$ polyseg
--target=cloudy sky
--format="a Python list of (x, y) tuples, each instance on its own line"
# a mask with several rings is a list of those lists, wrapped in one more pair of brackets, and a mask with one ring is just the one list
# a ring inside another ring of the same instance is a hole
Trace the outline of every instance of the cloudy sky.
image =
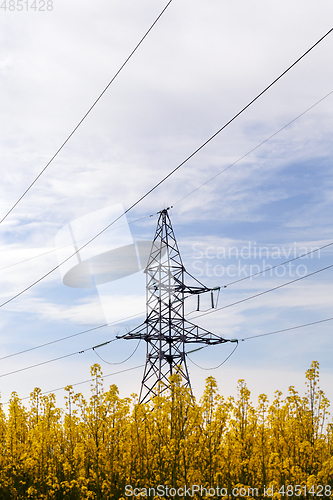
[[(110, 222), (120, 205), (126, 210), (219, 129), (331, 28), (332, 0), (263, 1), (173, 0), (150, 34), (59, 155), (0, 227), (2, 304), (56, 266), (72, 249), (72, 229), (79, 246)], [(333, 242), (331, 227), (333, 203), (332, 186), (333, 32), (284, 77), (192, 159), (124, 217), (119, 233), (110, 230), (85, 249), (91, 258), (129, 243), (152, 240), (159, 210), (172, 205), (170, 213), (185, 267), (208, 286), (222, 286)], [(165, 6), (160, 0), (97, 0), (53, 0), (36, 11), (29, 0), (22, 11), (0, 9), (1, 186), (0, 217), (4, 216), (65, 140)], [(36, 385), (45, 391), (87, 380), (91, 364), (100, 362), (105, 375), (144, 364), (145, 346), (141, 345), (129, 361), (114, 366), (102, 361), (91, 351), (14, 374), (7, 373), (94, 346), (143, 321), (142, 316), (16, 356), (10, 355), (98, 326), (112, 319), (119, 320), (144, 311), (144, 284), (142, 272), (91, 289), (65, 286), (63, 276), (79, 262), (73, 261), (0, 309), (0, 359), (0, 393), (4, 403), (13, 391), (26, 398)], [(242, 342), (232, 357), (217, 370), (203, 370), (188, 361), (194, 392), (200, 397), (206, 376), (215, 375), (222, 394), (236, 395), (237, 379), (244, 378), (252, 392), (253, 403), (262, 391), (272, 397), (277, 388), (286, 393), (291, 384), (304, 394), (304, 374), (314, 359), (320, 362), (322, 388), (332, 401), (332, 321)], [(202, 326), (228, 338), (239, 339), (332, 318), (332, 268), (266, 294), (203, 316), (188, 309), (190, 318)], [(268, 273), (222, 288), (217, 307), (223, 307), (332, 265), (333, 245)], [(227, 344), (192, 353), (191, 360), (205, 369), (219, 365), (230, 353), (234, 345)], [(142, 368), (105, 378), (105, 382), (118, 384), (122, 398), (139, 391)], [(128, 357), (136, 346), (130, 341), (118, 341), (97, 351), (108, 363), (117, 363)], [(89, 384), (81, 384), (76, 390), (89, 392)], [(38, 9), (45, 3), (37, 0)]]

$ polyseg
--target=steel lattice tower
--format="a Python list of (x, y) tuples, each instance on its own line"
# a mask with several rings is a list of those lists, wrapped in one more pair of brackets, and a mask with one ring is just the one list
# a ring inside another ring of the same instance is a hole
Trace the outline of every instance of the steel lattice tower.
[(184, 318), (184, 301), (190, 295), (195, 295), (219, 289), (220, 288), (209, 289), (191, 276), (200, 286), (196, 287), (186, 286), (184, 282), (185, 275), (188, 274), (184, 268), (167, 209), (163, 209), (159, 214), (156, 231), (145, 271), (146, 275), (146, 319), (144, 323), (119, 338), (129, 339), (142, 339), (146, 341), (147, 347), (146, 361), (139, 399), (143, 403), (167, 389), (170, 385), (169, 377), (176, 371), (180, 374), (185, 387), (191, 387), (186, 361), (185, 344), (190, 343), (213, 344), (223, 343), (230, 341), (197, 326)]

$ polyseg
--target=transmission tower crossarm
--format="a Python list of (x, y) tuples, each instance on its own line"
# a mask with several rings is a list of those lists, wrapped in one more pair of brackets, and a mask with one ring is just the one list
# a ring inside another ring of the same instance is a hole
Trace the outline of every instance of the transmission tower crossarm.
[[(234, 339), (227, 339), (205, 329), (186, 320), (183, 327), (186, 329), (186, 334), (183, 333), (183, 328), (175, 329), (174, 336), (174, 340), (179, 340), (185, 343), (202, 343), (210, 345), (214, 345), (234, 341)], [(147, 330), (147, 323), (145, 322), (138, 326), (123, 335), (116, 335), (117, 339), (133, 340), (134, 339), (148, 340), (155, 336), (152, 332), (148, 335)], [(163, 340), (163, 335), (159, 334), (158, 336)]]
[[(220, 287), (209, 288), (207, 287), (193, 287), (185, 285), (184, 285), (181, 290), (185, 293), (192, 294), (196, 294), (207, 293), (205, 292), (220, 290)], [(177, 288), (176, 289), (178, 292)]]
[(185, 320), (184, 324), (184, 328), (186, 332), (182, 339), (184, 343), (203, 343), (211, 345), (229, 342), (232, 340), (226, 339), (219, 335), (211, 332), (199, 326), (194, 324), (187, 320)]

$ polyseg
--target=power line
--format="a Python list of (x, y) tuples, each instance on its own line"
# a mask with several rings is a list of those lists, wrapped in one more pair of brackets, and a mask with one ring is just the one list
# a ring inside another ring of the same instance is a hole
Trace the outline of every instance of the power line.
[(328, 97), (333, 93), (333, 90), (326, 95), (308, 108), (296, 117), (270, 136), (263, 141), (231, 164), (222, 170), (205, 182), (174, 203), (173, 202), (173, 207), (209, 183), (223, 173), (238, 163), (253, 152), (259, 148), (264, 144), (269, 141), (294, 122), (316, 106)]
[[(22, 354), (44, 347), (90, 332), (99, 329), (111, 326), (115, 324), (118, 324), (130, 319), (143, 315), (145, 311), (141, 311), (143, 312), (137, 314), (125, 317), (113, 322), (104, 324), (67, 336), (42, 344), (33, 347), (14, 353), (1, 357), (0, 361)], [(289, 262), (303, 257), (309, 254), (327, 247), (333, 244), (333, 243), (330, 243), (310, 252), (301, 255), (295, 258), (270, 268), (269, 270), (284, 265)], [(262, 274), (260, 272), (235, 281), (223, 286), (225, 287), (229, 286), (243, 280), (248, 279), (258, 274)], [(216, 308), (213, 310), (209, 310), (209, 312), (214, 312), (215, 310), (219, 310), (222, 308)], [(241, 302), (257, 296), (257, 295), (244, 299)], [(277, 288), (274, 288), (262, 293), (267, 293)], [(195, 318), (203, 316), (205, 314), (200, 314), (202, 315), (195, 316)], [(308, 277), (307, 275), (302, 278)], [(286, 283), (292, 283), (294, 281)], [(229, 305), (223, 307), (229, 307)], [(240, 302), (234, 303), (236, 304)], [(103, 360), (107, 363), (107, 361)]]
[[(73, 247), (73, 243), (70, 244), (55, 248), (46, 252), (44, 252), (35, 256), (31, 257), (7, 266), (0, 268), (0, 271), (19, 265), (24, 263), (41, 257), (48, 254), (56, 252), (56, 251), (64, 249), (64, 248)], [(117, 227), (118, 230), (121, 227), (125, 227), (129, 225), (135, 224), (143, 220), (153, 217), (154, 214), (150, 214), (135, 220), (127, 222), (127, 223)], [(76, 243), (78, 243), (89, 240), (92, 236), (90, 236), (76, 241)], [(113, 229), (109, 231), (113, 231), (117, 229)]]
[(14, 374), (28, 370), (37, 367), (56, 361), (64, 359), (78, 354), (82, 354), (91, 350), (93, 350), (103, 345), (107, 345), (119, 339), (115, 338), (102, 344), (88, 348), (65, 355), (42, 362), (19, 369), (9, 372), (0, 375), (0, 378)]
[[(333, 317), (313, 322), (284, 329), (280, 330), (257, 335), (243, 338), (238, 340), (238, 342), (260, 337), (266, 336), (279, 333), (285, 332), (310, 326), (326, 322), (333, 320)], [(145, 365), (140, 365), (135, 367), (116, 372), (108, 375), (103, 375), (103, 378), (107, 378), (107, 377), (133, 370), (134, 369), (141, 368)], [(47, 391), (40, 393), (43, 395), (52, 392), (56, 392), (65, 389), (66, 386), (52, 390)], [(86, 383), (91, 382), (91, 379), (80, 382), (70, 385), (74, 386)], [(226, 362), (236, 349), (223, 361)], [(204, 347), (194, 350), (200, 350), (209, 346), (202, 346)], [(21, 400), (29, 399), (29, 395), (28, 397), (21, 398)], [(189, 358), (192, 363), (196, 364), (190, 358)], [(77, 353), (73, 353), (68, 356), (76, 354)], [(0, 404), (9, 404), (9, 402), (5, 403)], [(45, 363), (55, 361), (52, 360)], [(197, 367), (202, 368), (198, 364)], [(38, 366), (39, 365), (35, 365), (31, 367)], [(84, 352), (83, 350), (78, 352)], [(9, 374), (5, 374), (4, 377)], [(30, 367), (24, 368), (29, 369)]]
[(331, 321), (333, 320), (333, 316), (329, 318), (313, 322), (284, 329), (276, 331), (260, 334), (239, 339), (239, 341), (243, 341), (251, 339), (270, 335), (289, 331), (306, 327), (326, 322)]
[(190, 155), (181, 163), (175, 168), (157, 184), (145, 195), (136, 203), (133, 206), (133, 207), (146, 197), (149, 194), (154, 190), (180, 168), (190, 159), (202, 149), (218, 135), (229, 125), (247, 109), (255, 102), (265, 93), (277, 82), (299, 62), (325, 38), (333, 31), (333, 27), (329, 31), (314, 44), (301, 56), (283, 72), (262, 91), (253, 99), (236, 114), (225, 124)]
[(95, 347), (100, 347), (105, 344), (103, 344), (99, 346), (94, 347), (93, 350), (98, 357), (105, 363), (109, 364), (110, 365), (116, 365), (125, 363), (127, 361), (134, 355), (138, 348), (141, 342), (141, 338), (137, 344), (137, 345), (132, 353), (124, 360), (120, 362), (109, 362), (104, 359), (99, 355), (95, 349), (97, 348)]
[[(92, 382), (92, 378), (87, 380), (71, 384), (55, 389), (42, 392), (41, 391), (41, 395), (43, 395), (60, 391), (60, 390), (64, 390), (68, 385), (70, 385), (73, 387), (79, 385), (85, 384), (91, 382)], [(141, 368), (145, 365), (139, 365), (134, 367), (115, 372), (110, 374), (104, 375), (101, 377), (104, 379), (108, 377), (120, 374), (134, 370), (140, 368)], [(30, 399), (30, 396), (27, 396), (19, 399), (22, 401), (28, 399)], [(0, 403), (0, 405), (6, 405), (10, 404), (10, 401), (9, 401), (5, 403)]]
[(203, 367), (199, 365), (192, 360), (186, 352), (188, 358), (194, 365), (203, 370), (207, 370), (208, 371), (217, 369), (223, 365), (234, 353), (238, 347), (239, 345), (238, 340), (235, 347), (232, 351), (220, 364), (214, 367), (208, 368)]
[[(304, 328), (308, 326), (318, 325), (318, 324), (333, 320), (333, 318), (328, 318), (317, 321), (313, 321), (312, 323), (307, 323), (303, 325), (299, 325), (286, 328), (282, 330), (277, 330), (273, 332), (263, 333), (257, 335), (253, 335), (249, 337), (245, 337), (241, 339), (235, 339), (238, 346), (238, 342), (266, 336), (298, 329), (300, 328)], [(0, 375), (0, 377), (4, 377), (8, 375), (46, 364), (54, 361), (85, 352), (89, 350), (95, 349), (100, 346), (96, 346), (88, 348), (82, 351), (79, 351), (47, 361), (26, 367), (16, 371)], [(141, 365), (133, 368), (128, 368), (128, 369), (102, 376), (104, 378), (122, 373), (139, 368), (141, 368), (145, 365)], [(64, 386), (59, 388), (44, 392), (42, 394), (59, 391), (63, 389), (68, 386)], [(70, 384), (73, 386), (86, 383), (91, 381), (91, 379), (82, 382), (78, 382), (75, 384)], [(235, 350), (223, 361), (224, 362), (215, 368), (217, 368), (227, 361), (233, 353)], [(197, 351), (208, 347), (207, 345), (202, 347), (191, 352)], [(139, 345), (137, 345), (134, 352), (129, 356), (131, 357), (137, 349)], [(30, 398), (28, 396), (20, 399), (24, 400)], [(113, 339), (109, 342), (105, 343), (106, 344), (118, 339)], [(190, 358), (189, 358), (192, 363), (197, 364)], [(209, 368), (203, 368), (198, 365), (196, 365), (200, 368), (205, 369)], [(123, 363), (129, 359), (128, 358), (121, 363)], [(9, 404), (7, 403), (1, 403), (4, 404)]]
[[(333, 267), (332, 265), (326, 267), (291, 281), (285, 283), (273, 288), (267, 290), (246, 298), (219, 308), (216, 308), (212, 310), (196, 316), (193, 318), (201, 318), (201, 317), (216, 311), (225, 309), (257, 297), (278, 289), (301, 280), (319, 273)], [(90, 350), (94, 350), (99, 347), (106, 345), (118, 339), (113, 339), (103, 343), (89, 348), (55, 358), (51, 360), (46, 361), (39, 363), (4, 374), (0, 375), (0, 378), (17, 373), (33, 368), (47, 364), (51, 362), (57, 361), (77, 354), (81, 354)], [(323, 322), (329, 321), (333, 318), (328, 318), (330, 319), (323, 320), (305, 325), (306, 326)], [(135, 353), (137, 349), (139, 344), (138, 344), (131, 356), (125, 360), (120, 363), (120, 364), (126, 361)], [(19, 354), (23, 352), (27, 352), (27, 350), (7, 356), (10, 357)], [(258, 335), (259, 336), (269, 335), (277, 332), (269, 332), (271, 333)], [(37, 346), (28, 350), (31, 350), (38, 348), (43, 346)], [(100, 328), (108, 325), (103, 325), (100, 327), (96, 327), (90, 331), (95, 329)], [(79, 334), (75, 334), (72, 336), (78, 335), (86, 332), (81, 332)], [(280, 330), (283, 331), (287, 331), (290, 329)], [(254, 338), (257, 336), (249, 337), (250, 338)], [(301, 328), (301, 326), (293, 328)], [(240, 340), (246, 340), (245, 338)], [(50, 343), (57, 342), (54, 341)], [(104, 360), (106, 363), (109, 363)], [(60, 339), (59, 341), (64, 339)]]
[[(333, 317), (322, 320), (292, 327), (280, 330), (248, 337), (243, 338), (238, 341), (243, 341), (255, 338), (261, 337), (293, 330), (302, 328), (318, 324), (325, 322), (332, 321)], [(145, 365), (141, 365), (126, 369), (120, 371), (105, 375), (103, 375), (102, 379), (115, 375), (124, 373), (136, 369), (141, 368)], [(44, 395), (49, 393), (53, 393), (65, 389), (67, 385), (60, 388), (55, 389), (42, 392), (41, 394)], [(70, 384), (72, 387), (90, 382), (91, 382), (91, 378), (87, 380), (72, 384)], [(225, 359), (223, 363), (227, 361), (234, 352), (238, 346), (238, 343), (235, 348), (229, 356)], [(209, 369), (201, 367), (194, 362), (187, 354), (191, 362), (197, 366), (202, 369), (209, 370)], [(25, 397), (19, 399), (25, 400), (30, 398), (30, 396)], [(11, 402), (1, 403), (1, 404), (6, 405)], [(201, 348), (205, 348), (209, 346), (204, 346)], [(215, 367), (214, 369), (219, 367)]]
[[(231, 339), (234, 341), (239, 342), (248, 340), (261, 337), (268, 336), (274, 334), (291, 331), (297, 329), (299, 329), (319, 324), (333, 320), (333, 317), (329, 318), (328, 318), (305, 324), (299, 325), (293, 326), (295, 327), (290, 327), (276, 331), (260, 334), (255, 335), (238, 339)], [(196, 351), (204, 349), (211, 346), (205, 345), (200, 348), (190, 351), (189, 354)]]
[(159, 20), (170, 4), (171, 4), (172, 0), (169, 1), (144, 35), (121, 66), (107, 85), (94, 102), (90, 107), (83, 117), (68, 136), (53, 156), (37, 176), (20, 197), (0, 221), (0, 225), (14, 209), (18, 204), (30, 190), (37, 181), (56, 157), (68, 142), (80, 126), (108, 89), (129, 61), (145, 39), (156, 24)]
[(252, 299), (265, 294), (281, 288), (309, 277), (318, 273), (324, 271), (333, 267), (333, 263), (332, 265), (326, 267), (318, 270), (296, 279), (285, 283), (275, 287), (256, 294), (246, 298), (240, 300), (222, 307), (216, 308), (204, 313), (203, 314), (192, 317), (191, 319), (199, 318), (217, 311), (225, 309)]
[(135, 202), (118, 217), (99, 232), (85, 244), (76, 250), (76, 251), (63, 261), (30, 285), (0, 305), (2, 307), (27, 291), (40, 282), (88, 245), (126, 214), (136, 206), (148, 196), (187, 162), (210, 142), (238, 117), (256, 101), (299, 62), (312, 50), (333, 31), (333, 27), (292, 64), (284, 71), (271, 83), (253, 99), (207, 140), (190, 155), (149, 190)]
[[(308, 108), (273, 134), (227, 167), (193, 190), (172, 205), (174, 206), (193, 194), (223, 173), (246, 157), (271, 139), (308, 112), (325, 99), (331, 95), (333, 92), (333, 90)], [(70, 244), (71, 245), (65, 245), (40, 254), (35, 256), (15, 263), (4, 267), (0, 268), (0, 272), (1, 271), (43, 256), (57, 251), (61, 249), (66, 248), (74, 245)], [(150, 214), (148, 215), (136, 220), (127, 222), (128, 225), (134, 224), (151, 217), (155, 214)], [(256, 273), (252, 275), (233, 282), (224, 286), (228, 286), (230, 285), (249, 278), (256, 275), (261, 273)], [(78, 240), (77, 243), (88, 240), (91, 236)], [(272, 267), (271, 269), (287, 263), (292, 261), (286, 261), (286, 262), (277, 266)], [(326, 247), (325, 246), (318, 249), (318, 250), (322, 250), (321, 249)], [(126, 224), (122, 225), (125, 226)]]
[[(207, 184), (216, 178), (227, 170), (239, 162), (278, 134), (324, 100), (333, 93), (333, 90), (308, 108), (273, 134), (267, 138), (255, 147), (231, 164), (227, 167), (222, 170), (205, 182), (174, 203), (173, 202), (173, 207), (174, 206), (193, 194)], [(54, 252), (60, 249), (66, 248), (73, 245), (71, 244), (60, 247), (51, 250), (32, 257), (4, 267), (0, 268), (0, 271), (7, 269)], [(129, 225), (134, 224), (141, 221), (153, 216), (153, 214), (150, 214), (139, 219), (132, 221), (126, 223)], [(77, 241), (77, 243), (88, 240), (91, 237), (87, 237)], [(225, 286), (236, 283), (237, 282), (233, 282)], [(242, 279), (249, 279), (247, 277)], [(287, 261), (287, 263), (291, 261)]]
[[(196, 366), (201, 369), (206, 370), (213, 370), (218, 368), (221, 366), (230, 358), (237, 348), (239, 344), (239, 342), (271, 335), (286, 332), (319, 324), (333, 320), (333, 317), (325, 319), (316, 321), (305, 324), (300, 325), (266, 333), (260, 334), (239, 339), (235, 339), (237, 343), (234, 349), (224, 361), (215, 367), (210, 368), (206, 368), (201, 366), (196, 363), (190, 358), (189, 353), (186, 354), (189, 360)], [(198, 349), (195, 349), (191, 352), (198, 351), (210, 347), (209, 345), (205, 345)]]
[[(111, 326), (133, 318), (138, 317), (144, 314), (144, 310), (143, 312), (137, 314), (125, 317), (113, 322), (104, 324), (67, 336), (42, 344), (33, 347), (14, 353), (1, 357), (0, 361), (22, 354), (44, 347), (87, 333), (103, 328)], [(294, 258), (272, 267), (267, 270), (267, 271), (303, 257), (314, 252), (321, 250), (329, 246), (333, 245), (333, 243), (328, 244)], [(265, 270), (251, 275), (223, 286), (226, 287), (239, 282), (245, 280), (262, 273), (266, 271)], [(215, 310), (219, 310), (222, 308), (216, 308), (213, 310), (209, 310), (209, 312), (214, 312)], [(275, 289), (274, 288), (262, 293), (266, 293)], [(197, 279), (188, 273), (192, 278)], [(243, 300), (248, 300), (253, 297), (251, 297)], [(200, 317), (205, 314), (200, 315), (195, 317)], [(229, 307), (229, 305), (223, 307)], [(307, 277), (307, 275), (303, 277)], [(252, 296), (254, 297), (258, 295)], [(103, 360), (107, 363), (107, 361)]]
[(4, 356), (0, 358), (0, 361), (22, 354), (44, 347), (66, 340), (87, 333), (103, 328), (107, 327), (124, 322), (125, 321), (133, 318), (138, 317), (144, 314), (144, 310), (143, 312), (122, 318), (116, 321), (97, 326), (68, 336), (63, 337), (59, 339), (35, 346), (21, 351)]
[(18, 293), (0, 305), (0, 308), (7, 304), (27, 291), (32, 288), (52, 273), (78, 253), (89, 244), (108, 229), (127, 213), (131, 209), (127, 209), (123, 214), (118, 217), (98, 233), (86, 243), (79, 248), (70, 255), (59, 264), (43, 275), (38, 279), (27, 287), (22, 290)]
[[(96, 349), (102, 347), (120, 339), (115, 338), (110, 340), (94, 346), (78, 351), (68, 354), (42, 362), (19, 369), (0, 375), (0, 378), (14, 374), (47, 364), (56, 361), (64, 359), (78, 354), (82, 354), (91, 350), (95, 351), (96, 354), (101, 358), (96, 351)], [(136, 351), (138, 347), (140, 342), (139, 342), (134, 351), (129, 357), (122, 361), (118, 363), (108, 363), (106, 360), (105, 362), (109, 364), (122, 364), (132, 357)], [(99, 328), (101, 327), (96, 327)]]

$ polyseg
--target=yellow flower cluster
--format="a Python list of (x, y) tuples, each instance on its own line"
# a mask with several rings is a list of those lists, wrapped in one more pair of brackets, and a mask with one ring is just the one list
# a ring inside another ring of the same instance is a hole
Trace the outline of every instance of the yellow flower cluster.
[(171, 376), (171, 389), (147, 404), (138, 404), (136, 396), (121, 399), (114, 384), (104, 391), (101, 371), (99, 365), (92, 366), (92, 395), (88, 401), (70, 386), (66, 387), (66, 410), (57, 408), (54, 394), (42, 395), (40, 389), (32, 391), (29, 408), (24, 407), (16, 393), (12, 394), (8, 412), (0, 411), (0, 499), (9, 500), (44, 499), (75, 500), (88, 499), (105, 500), (130, 498), (126, 493), (136, 490), (136, 498), (144, 498), (148, 489), (161, 491), (161, 485), (168, 486), (174, 498), (183, 498), (176, 492), (185, 491), (184, 486), (201, 485), (201, 492), (196, 491), (191, 498), (201, 498), (202, 487), (207, 492), (206, 498), (224, 498), (220, 496), (208, 496), (209, 490), (222, 491), (225, 498), (253, 498), (254, 491), (257, 498), (315, 498), (318, 492), (323, 491), (323, 498), (330, 498), (333, 487), (333, 426), (327, 421), (329, 402), (319, 388), (319, 367), (316, 361), (306, 373), (307, 394), (302, 398), (292, 386), (286, 398), (282, 400), (282, 392), (276, 391), (274, 401), (270, 404), (265, 395), (261, 395), (255, 408), (250, 401), (250, 393), (243, 380), (239, 381), (238, 397), (225, 399), (219, 395), (214, 377), (207, 378), (203, 396), (198, 403), (181, 384), (178, 374)]

